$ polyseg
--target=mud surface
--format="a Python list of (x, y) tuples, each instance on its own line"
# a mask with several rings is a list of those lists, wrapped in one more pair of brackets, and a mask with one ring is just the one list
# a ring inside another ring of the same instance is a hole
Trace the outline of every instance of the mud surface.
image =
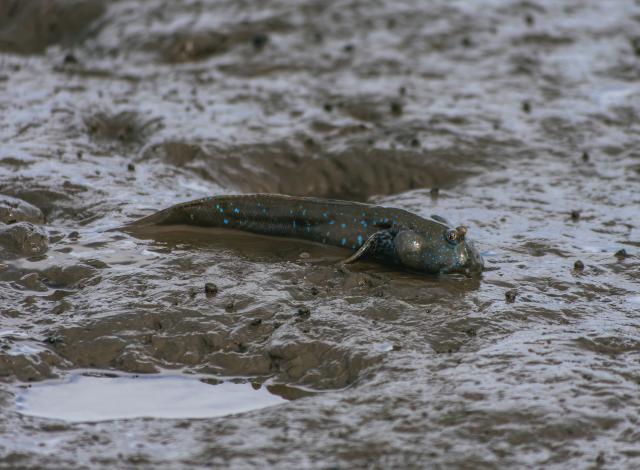
[[(640, 39), (640, 5), (636, 0), (516, 1), (270, 1), (118, 2), (0, 0), (0, 467), (174, 467), (387, 468), (632, 468), (640, 466)], [(468, 225), (490, 268), (480, 279), (423, 278), (367, 263), (337, 268), (344, 251), (310, 244), (185, 228), (159, 231), (140, 238), (106, 230), (177, 202), (212, 194), (260, 191), (375, 201)], [(79, 424), (21, 415), (15, 401), (28, 383), (67, 377), (85, 368), (100, 374), (175, 374), (263, 387), (287, 402), (233, 416), (198, 419), (136, 419)]]

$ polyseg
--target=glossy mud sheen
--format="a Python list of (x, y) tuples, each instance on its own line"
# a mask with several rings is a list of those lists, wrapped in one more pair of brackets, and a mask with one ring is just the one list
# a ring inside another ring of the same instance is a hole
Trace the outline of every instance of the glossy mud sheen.
[[(0, 193), (29, 203), (0, 224), (0, 467), (173, 468), (177, 467), (378, 468), (632, 468), (640, 466), (640, 305), (639, 296), (640, 118), (640, 5), (632, 0), (367, 2), (195, 2), (73, 1), (77, 15), (67, 15), (69, 1), (0, 2)], [(424, 278), (367, 262), (339, 269), (343, 249), (196, 228), (162, 229), (140, 239), (106, 230), (179, 202), (214, 194), (269, 192), (364, 201), (405, 209), (425, 217), (435, 213), (470, 229), (489, 269), (480, 279)], [(84, 368), (121, 374), (176, 373), (267, 383), (287, 403), (232, 416), (201, 419), (137, 419), (76, 425), (20, 415), (15, 402), (23, 384), (66, 376)]]

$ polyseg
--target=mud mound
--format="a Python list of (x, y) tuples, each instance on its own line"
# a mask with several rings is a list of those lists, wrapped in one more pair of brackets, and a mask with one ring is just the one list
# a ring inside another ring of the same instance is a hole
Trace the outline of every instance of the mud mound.
[(59, 43), (65, 46), (71, 46), (79, 43), (91, 32), (90, 25), (104, 13), (105, 3), (97, 0), (1, 0), (0, 5), (0, 50), (7, 52), (26, 54), (42, 53), (48, 46)]
[(294, 146), (285, 142), (261, 145), (251, 145), (221, 148), (213, 145), (176, 142), (167, 142), (147, 148), (139, 161), (161, 161), (191, 171), (199, 176), (223, 186), (235, 188), (240, 192), (267, 192), (303, 196), (314, 196), (344, 199), (365, 200), (374, 195), (393, 194), (418, 188), (448, 187), (473, 173), (473, 164), (479, 157), (479, 152), (461, 148), (430, 151), (398, 150), (387, 150), (355, 146), (342, 152), (331, 153), (310, 151), (302, 146)]
[(34, 256), (44, 254), (48, 248), (48, 238), (46, 232), (41, 228), (28, 222), (18, 222), (10, 225), (0, 224), (0, 260), (7, 259), (13, 256)]
[(9, 224), (22, 221), (29, 222), (36, 224), (40, 224), (44, 222), (44, 216), (38, 208), (26, 202), (16, 198), (0, 195), (0, 223)]

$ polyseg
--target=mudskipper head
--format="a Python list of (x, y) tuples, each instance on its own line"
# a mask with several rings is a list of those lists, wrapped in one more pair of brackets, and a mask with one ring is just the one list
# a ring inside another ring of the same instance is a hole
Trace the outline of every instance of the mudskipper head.
[(473, 243), (467, 237), (468, 228), (464, 226), (454, 228), (438, 220), (426, 220), (424, 226), (411, 230), (407, 229), (399, 231), (394, 240), (396, 254), (402, 265), (412, 270), (437, 274), (444, 273), (463, 273), (468, 275), (481, 272), (483, 268), (483, 260)]

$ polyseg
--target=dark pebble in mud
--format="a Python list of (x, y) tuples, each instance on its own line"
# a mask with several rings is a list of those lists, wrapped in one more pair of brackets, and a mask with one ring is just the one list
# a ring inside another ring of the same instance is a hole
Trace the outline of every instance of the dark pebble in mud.
[(582, 154), (582, 159), (584, 162), (588, 162), (590, 159), (590, 154), (586, 151), (585, 150)]
[(211, 297), (217, 295), (218, 291), (218, 288), (216, 284), (210, 282), (205, 284), (204, 288), (206, 296)]
[(253, 46), (256, 50), (260, 50), (264, 48), (264, 47), (268, 42), (268, 36), (265, 34), (260, 33), (254, 36), (251, 41)]
[(16, 255), (32, 256), (44, 254), (48, 248), (48, 238), (46, 233), (43, 229), (28, 222), (20, 222), (10, 225), (0, 224), (0, 258), (10, 256), (11, 254)]
[(319, 289), (315, 286), (311, 288), (311, 294), (314, 295), (314, 296), (319, 294)]
[(132, 163), (128, 163), (127, 168), (127, 170), (132, 172), (135, 171), (135, 165)]
[(603, 465), (605, 462), (604, 452), (601, 451), (596, 458), (596, 463), (599, 465)]
[(60, 336), (54, 335), (50, 335), (52, 336), (47, 336), (43, 341), (44, 343), (53, 345), (62, 343), (64, 339)]
[(628, 257), (629, 256), (625, 249), (620, 249), (615, 253), (615, 257), (619, 259), (623, 259)]
[(80, 236), (79, 232), (75, 231), (71, 231), (67, 236), (67, 238), (74, 240), (77, 240)]
[(63, 63), (66, 65), (78, 64), (79, 61), (78, 60), (74, 54), (70, 53), (69, 53), (64, 56)]
[(636, 37), (635, 37), (630, 40), (631, 46), (635, 54), (635, 55), (640, 56), (640, 36)]
[(0, 195), (0, 223), (11, 224), (18, 222), (28, 222), (36, 224), (40, 224), (44, 222), (44, 216), (40, 209), (20, 199), (8, 196)]
[(505, 292), (505, 299), (507, 303), (511, 303), (515, 302), (517, 295), (517, 291), (516, 289), (512, 289)]
[(333, 106), (331, 104), (327, 103), (326, 102), (323, 106), (323, 109), (327, 112), (331, 112), (333, 110)]
[(583, 271), (585, 267), (583, 262), (579, 260), (576, 260), (574, 264), (574, 270), (577, 271)]
[(305, 307), (300, 307), (302, 308), (299, 308), (296, 314), (297, 317), (305, 319), (310, 317), (311, 313), (309, 308)]
[(577, 221), (580, 219), (581, 215), (581, 211), (577, 210), (572, 210), (570, 214), (571, 218), (573, 221)]
[(470, 38), (468, 37), (464, 37), (461, 42), (461, 43), (463, 47), (471, 47), (473, 44)]
[(437, 188), (432, 188), (430, 191), (430, 196), (435, 199), (439, 197), (439, 188), (435, 187)]
[(525, 16), (525, 22), (528, 26), (532, 26), (534, 24), (535, 20), (534, 16), (529, 14)]
[(531, 111), (531, 106), (530, 102), (526, 101), (524, 101), (521, 106), (523, 112), (528, 113), (532, 112)]
[(262, 324), (262, 319), (258, 318), (254, 319), (250, 322), (251, 327), (252, 326), (258, 326)]
[(401, 103), (397, 102), (392, 102), (390, 105), (390, 110), (392, 114), (397, 116), (401, 115), (403, 111), (403, 107)]

